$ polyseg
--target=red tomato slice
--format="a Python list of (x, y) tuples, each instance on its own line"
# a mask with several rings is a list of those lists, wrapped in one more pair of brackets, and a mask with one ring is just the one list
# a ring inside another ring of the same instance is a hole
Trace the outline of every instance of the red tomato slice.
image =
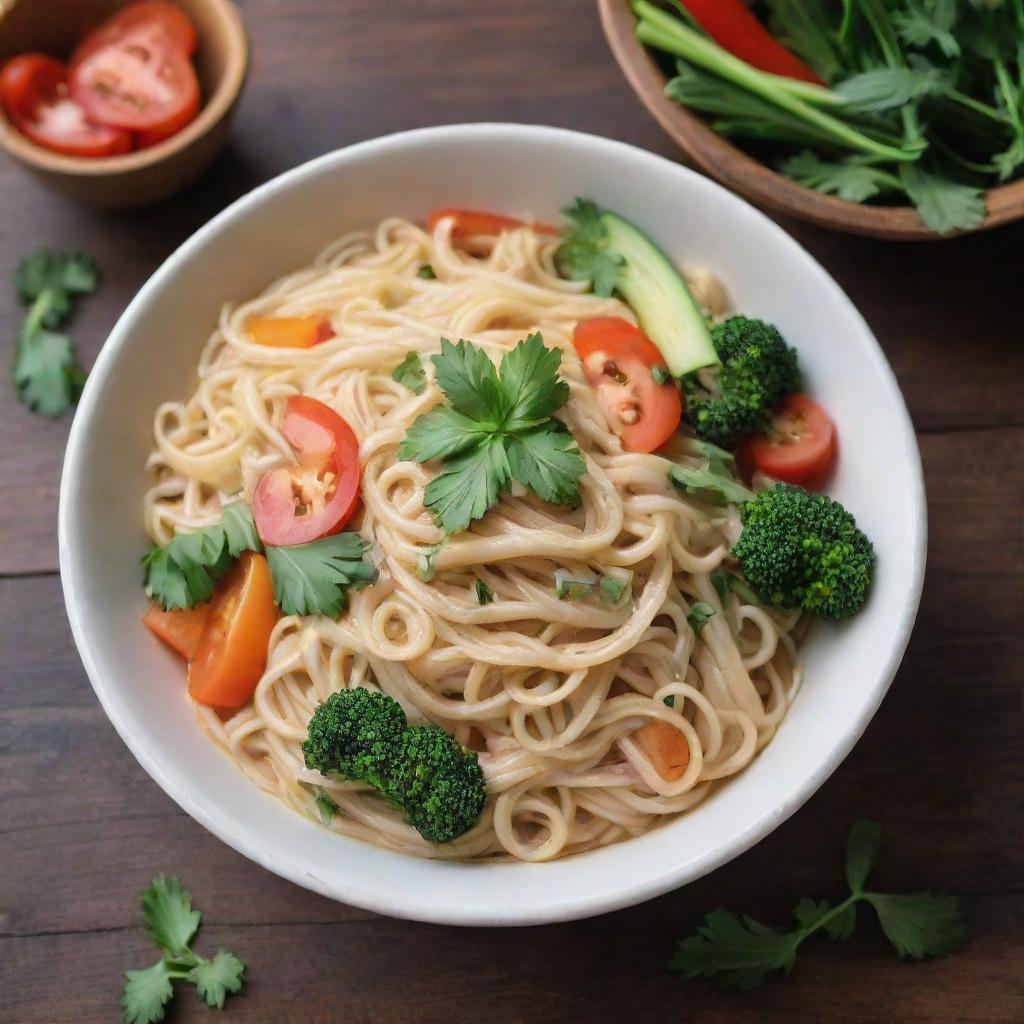
[(199, 108), (199, 86), (191, 61), (157, 22), (143, 22), (121, 34), (111, 42), (92, 48), (84, 45), (73, 58), (70, 69), (70, 87), (72, 98), (82, 106), (93, 120), (111, 126), (141, 132), (173, 133), (191, 120)]
[(300, 465), (279, 467), (266, 473), (259, 482), (254, 493), (253, 509), (257, 531), (265, 544), (273, 546), (291, 546), (310, 542), (341, 531), (357, 509), (360, 483), (359, 444), (349, 425), (329, 407), (307, 395), (289, 398), (281, 431), (297, 453)]
[(196, 30), (190, 19), (182, 10), (166, 0), (140, 0), (119, 10), (94, 30), (86, 35), (74, 52), (72, 62), (78, 62), (90, 53), (117, 40), (139, 26), (156, 25), (167, 37), (170, 42), (187, 56), (191, 56), (197, 48), (198, 38)]
[(749, 452), (756, 468), (766, 475), (788, 483), (803, 485), (819, 481), (828, 473), (834, 463), (837, 449), (835, 429), (825, 410), (816, 402), (805, 395), (795, 394), (788, 396), (775, 411), (769, 431), (749, 437)]
[(91, 123), (82, 107), (71, 99), (68, 92), (66, 67), (58, 61), (43, 54), (25, 54), (9, 60), (0, 73), (0, 98), (15, 127), (36, 144), (62, 154), (89, 157), (101, 157), (126, 153), (132, 149), (132, 138), (128, 132)]
[(682, 413), (682, 402), (678, 388), (671, 379), (659, 384), (652, 375), (655, 367), (665, 368), (664, 360), (655, 344), (637, 327), (618, 317), (603, 317), (577, 323), (574, 333), (574, 345), (582, 361), (587, 382), (592, 386), (614, 432), (620, 435), (625, 450), (637, 452), (652, 452), (667, 442), (678, 429)]
[(452, 231), (452, 237), (458, 238), (476, 235), (493, 235), (516, 228), (528, 226), (539, 233), (556, 235), (559, 231), (556, 227), (538, 222), (529, 223), (517, 218), (488, 212), (453, 208), (441, 208), (432, 212), (427, 219), (427, 228), (432, 234), (440, 220), (451, 217), (455, 221)]
[(266, 557), (246, 550), (217, 587), (202, 633), (189, 664), (188, 674), (189, 692), (197, 702), (218, 707), (237, 708), (250, 699), (266, 667), (269, 639), (279, 615), (274, 599), (273, 583)]

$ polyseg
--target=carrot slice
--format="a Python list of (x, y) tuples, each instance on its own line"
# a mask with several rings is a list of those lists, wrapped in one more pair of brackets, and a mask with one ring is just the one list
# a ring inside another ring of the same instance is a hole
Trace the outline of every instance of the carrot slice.
[(249, 335), (256, 344), (272, 347), (293, 348), (310, 348), (333, 337), (334, 333), (329, 321), (325, 317), (311, 315), (302, 317), (254, 317), (249, 319), (246, 326)]
[(432, 212), (427, 219), (427, 229), (432, 233), (441, 220), (449, 217), (454, 219), (452, 237), (457, 238), (478, 235), (492, 235), (528, 225), (537, 233), (555, 235), (559, 232), (556, 227), (538, 222), (528, 223), (520, 219), (504, 215), (481, 211), (452, 208), (441, 208)]
[(689, 765), (690, 751), (686, 737), (677, 729), (665, 722), (655, 721), (639, 728), (631, 735), (652, 764), (660, 776), (668, 781), (675, 781), (683, 775)]
[(173, 609), (169, 611), (154, 602), (143, 617), (143, 624), (165, 643), (186, 659), (191, 659), (197, 647), (209, 612), (210, 605), (207, 601), (192, 608)]

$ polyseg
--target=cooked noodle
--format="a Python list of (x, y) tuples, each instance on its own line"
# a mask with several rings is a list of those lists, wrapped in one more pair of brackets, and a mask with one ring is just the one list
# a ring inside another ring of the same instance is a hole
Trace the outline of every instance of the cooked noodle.
[[(601, 314), (636, 319), (627, 305), (584, 292), (585, 285), (558, 277), (552, 240), (525, 228), (505, 233), (470, 252), (454, 247), (444, 221), (433, 236), (406, 220), (390, 218), (370, 233), (350, 233), (333, 244), (310, 266), (277, 282), (256, 299), (224, 312), (200, 359), (198, 386), (186, 403), (165, 403), (155, 414), (154, 486), (145, 498), (145, 525), (156, 543), (216, 521), (240, 489), (247, 502), (263, 472), (294, 458), (278, 428), (286, 398), (302, 392), (341, 412), (360, 440), (363, 512), (356, 522), (379, 566), (379, 581), (351, 597), (341, 619), (284, 617), (272, 636), (267, 669), (251, 702), (228, 719), (197, 705), (204, 726), (253, 782), (305, 813), (317, 815), (312, 791), (320, 785), (339, 806), (330, 829), (421, 857), (549, 859), (602, 846), (645, 831), (701, 802), (714, 782), (739, 772), (772, 737), (799, 684), (799, 614), (770, 611), (729, 598), (724, 609), (708, 576), (726, 556), (739, 524), (730, 513), (683, 498), (669, 484), (666, 457), (623, 452), (583, 375), (570, 338), (576, 321)], [(436, 574), (425, 581), (423, 560), (443, 537), (423, 506), (423, 491), (437, 468), (398, 460), (397, 449), (412, 421), (442, 398), (434, 381), (417, 397), (390, 376), (411, 349), (427, 358), (445, 337), (472, 341), (496, 359), (533, 329), (563, 352), (562, 371), (572, 395), (558, 415), (570, 427), (587, 462), (578, 509), (552, 506), (520, 487), (436, 552)], [(434, 722), (480, 753), (490, 799), (472, 831), (442, 847), (428, 843), (372, 789), (305, 770), (301, 747), (312, 710), (332, 691), (351, 686), (377, 687), (400, 702), (411, 720)], [(295, 316), (329, 314), (337, 337), (306, 351), (251, 344), (244, 326), (253, 315)], [(690, 764), (675, 782), (661, 777), (629, 734), (655, 719), (681, 730), (690, 746)], [(557, 599), (553, 585), (556, 569), (595, 579), (606, 574), (628, 584), (621, 604)], [(699, 599), (717, 609), (698, 637), (687, 623), (687, 610)], [(692, 443), (679, 436), (671, 457), (699, 464)], [(481, 606), (473, 588), (478, 577), (492, 590), (495, 601)], [(417, 276), (423, 263), (433, 266), (437, 280)]]

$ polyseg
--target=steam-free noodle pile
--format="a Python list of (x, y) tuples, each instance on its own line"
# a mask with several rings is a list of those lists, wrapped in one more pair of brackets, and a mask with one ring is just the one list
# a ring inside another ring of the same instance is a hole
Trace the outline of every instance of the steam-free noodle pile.
[[(576, 321), (601, 314), (636, 318), (620, 301), (584, 294), (587, 284), (560, 279), (553, 259), (557, 241), (526, 228), (509, 231), (470, 252), (453, 246), (444, 221), (433, 236), (407, 221), (391, 217), (370, 233), (350, 233), (329, 247), (312, 266), (279, 281), (258, 298), (225, 313), (200, 357), (200, 384), (185, 404), (167, 403), (157, 411), (151, 467), (157, 478), (145, 501), (145, 526), (159, 545), (179, 531), (213, 524), (240, 489), (245, 502), (266, 470), (295, 458), (276, 426), (289, 395), (310, 394), (340, 412), (359, 437), (364, 512), (353, 524), (371, 544), (380, 579), (352, 596), (341, 619), (284, 617), (273, 634), (267, 670), (250, 703), (228, 719), (197, 705), (203, 724), (251, 780), (303, 812), (317, 816), (312, 786), (322, 786), (338, 804), (330, 829), (422, 857), (549, 859), (602, 846), (645, 831), (699, 803), (715, 782), (741, 771), (772, 737), (800, 682), (794, 647), (801, 613), (764, 610), (729, 594), (725, 609), (709, 579), (740, 530), (735, 512), (688, 501), (672, 488), (663, 456), (623, 452), (585, 380), (571, 340)], [(437, 468), (398, 460), (397, 449), (412, 421), (443, 398), (433, 379), (418, 397), (390, 376), (411, 349), (429, 360), (443, 338), (471, 340), (496, 359), (533, 330), (563, 352), (561, 373), (572, 392), (561, 412), (587, 461), (578, 509), (550, 505), (520, 487), (467, 530), (446, 540), (423, 507), (423, 490)], [(304, 768), (301, 746), (314, 707), (334, 690), (356, 686), (378, 687), (401, 703), (411, 722), (431, 721), (479, 753), (489, 789), (487, 806), (473, 830), (443, 847), (427, 843), (383, 798), (365, 786), (326, 778)], [(295, 316), (329, 314), (337, 337), (312, 349), (276, 349), (250, 343), (244, 325), (252, 315)], [(629, 734), (657, 718), (683, 731), (691, 753), (684, 775), (671, 783), (657, 773)], [(556, 570), (597, 578), (604, 574), (629, 584), (622, 604), (558, 599), (553, 586)], [(696, 637), (685, 616), (698, 599), (718, 610)], [(697, 461), (680, 435), (669, 452), (676, 461)], [(481, 605), (473, 588), (478, 577), (494, 592), (494, 603)], [(438, 279), (417, 275), (428, 262)]]

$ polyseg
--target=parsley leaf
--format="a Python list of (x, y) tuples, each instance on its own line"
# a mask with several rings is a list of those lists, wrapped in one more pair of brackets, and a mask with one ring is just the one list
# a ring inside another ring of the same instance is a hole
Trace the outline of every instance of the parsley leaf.
[(713, 467), (697, 468), (674, 465), (670, 468), (669, 477), (675, 487), (685, 493), (716, 505), (737, 504), (749, 501), (753, 498), (752, 492), (742, 484)]
[(137, 971), (129, 971), (125, 973), (126, 981), (122, 996), (123, 1019), (126, 1024), (149, 1024), (163, 1020), (165, 1015), (165, 1006), (173, 995), (172, 981), (166, 962), (162, 959), (145, 969)]
[(902, 957), (920, 958), (947, 954), (961, 947), (964, 937), (964, 924), (954, 898), (926, 893), (894, 895), (865, 892), (863, 886), (879, 852), (879, 826), (862, 820), (853, 825), (848, 839), (846, 873), (850, 891), (849, 897), (837, 906), (803, 897), (792, 912), (797, 926), (787, 932), (771, 928), (748, 916), (720, 909), (711, 912), (696, 933), (681, 942), (669, 966), (687, 977), (705, 976), (719, 986), (749, 990), (761, 984), (773, 973), (780, 970), (788, 974), (794, 966), (797, 950), (803, 941), (820, 929), (833, 940), (847, 940), (856, 928), (856, 903), (868, 902), (875, 908), (883, 931)]
[(221, 522), (193, 532), (177, 534), (167, 545), (152, 548), (143, 559), (146, 593), (168, 610), (194, 606), (211, 598), (215, 582), (230, 566), (233, 560), (244, 550), (262, 551), (250, 508), (241, 501), (225, 507)]
[(240, 992), (244, 981), (245, 964), (232, 953), (221, 949), (211, 961), (199, 956), (188, 947), (201, 921), (200, 913), (192, 909), (191, 898), (178, 879), (160, 875), (154, 879), (141, 898), (144, 921), (148, 933), (161, 950), (161, 959), (142, 971), (127, 971), (121, 1002), (124, 1024), (154, 1024), (164, 1019), (166, 1006), (173, 996), (173, 980), (184, 980), (195, 985), (199, 994), (211, 1007), (222, 1008), (227, 994)]
[(621, 255), (607, 252), (608, 236), (607, 229), (600, 219), (603, 211), (591, 200), (577, 198), (575, 206), (562, 211), (572, 224), (557, 252), (557, 258), (560, 268), (572, 280), (590, 280), (593, 292), (600, 296), (610, 296), (614, 290), (625, 262)]
[(696, 601), (690, 609), (687, 615), (687, 622), (696, 634), (699, 635), (709, 619), (716, 614), (716, 609), (709, 603), (702, 601)]
[(222, 1009), (228, 993), (236, 993), (240, 991), (244, 982), (245, 964), (230, 952), (220, 949), (212, 960), (201, 959), (188, 975), (188, 980), (195, 984), (199, 995), (210, 1007)]
[(428, 264), (422, 264), (418, 269), (417, 276), (423, 279), (431, 280), (436, 279), (436, 274), (431, 264), (427, 263)]
[(533, 333), (504, 355), (498, 370), (484, 351), (466, 342), (441, 341), (441, 353), (432, 357), (437, 373), (437, 379), (450, 404), (437, 407), (415, 419), (398, 449), (401, 458), (424, 462), (443, 460), (443, 470), (425, 488), (424, 503), (446, 535), (459, 532), (497, 503), (499, 494), (514, 478), (548, 501), (571, 505), (579, 501), (578, 481), (586, 466), (565, 425), (550, 416), (568, 400), (569, 386), (558, 377), (561, 351), (545, 347), (540, 333)]
[(905, 164), (900, 167), (900, 177), (904, 188), (916, 207), (921, 218), (928, 227), (940, 234), (975, 227), (983, 221), (986, 213), (985, 202), (981, 189), (972, 186), (960, 184), (934, 174), (915, 164)]
[(399, 365), (393, 371), (391, 375), (392, 379), (418, 395), (425, 390), (427, 382), (426, 373), (419, 354), (414, 351), (410, 351)]
[(286, 615), (304, 615), (321, 614), (335, 619), (347, 605), (347, 588), (369, 584), (377, 578), (376, 568), (362, 557), (369, 544), (357, 534), (349, 532), (330, 536), (304, 544), (285, 547), (266, 546), (266, 554), (273, 579), (276, 602)]
[(894, 174), (877, 167), (851, 161), (827, 161), (806, 150), (785, 161), (781, 168), (782, 173), (803, 185), (825, 194), (833, 194), (850, 202), (860, 202), (884, 192), (899, 191), (902, 187), (900, 180)]
[(907, 0), (904, 11), (897, 11), (892, 14), (892, 20), (902, 41), (910, 46), (923, 49), (933, 42), (947, 59), (958, 57), (961, 52), (960, 44), (952, 31), (957, 15), (957, 0)]
[(99, 282), (95, 264), (82, 253), (62, 254), (41, 250), (22, 261), (15, 274), (15, 287), (21, 301), (31, 307), (16, 339), (13, 377), (19, 399), (33, 411), (51, 417), (60, 416), (79, 396), (86, 377), (78, 364), (70, 339), (56, 330), (70, 315), (73, 296), (91, 292)]
[(160, 875), (156, 877), (142, 895), (141, 902), (144, 923), (148, 933), (156, 945), (166, 953), (173, 956), (187, 949), (199, 926), (201, 915), (191, 907), (191, 897), (177, 878)]
[(482, 606), (493, 602), (494, 598), (494, 594), (486, 583), (478, 577), (475, 582), (475, 588), (478, 604)]
[(949, 76), (942, 69), (896, 66), (876, 68), (851, 76), (834, 88), (849, 109), (867, 113), (872, 113), (896, 109), (922, 97), (939, 93), (949, 86)]

